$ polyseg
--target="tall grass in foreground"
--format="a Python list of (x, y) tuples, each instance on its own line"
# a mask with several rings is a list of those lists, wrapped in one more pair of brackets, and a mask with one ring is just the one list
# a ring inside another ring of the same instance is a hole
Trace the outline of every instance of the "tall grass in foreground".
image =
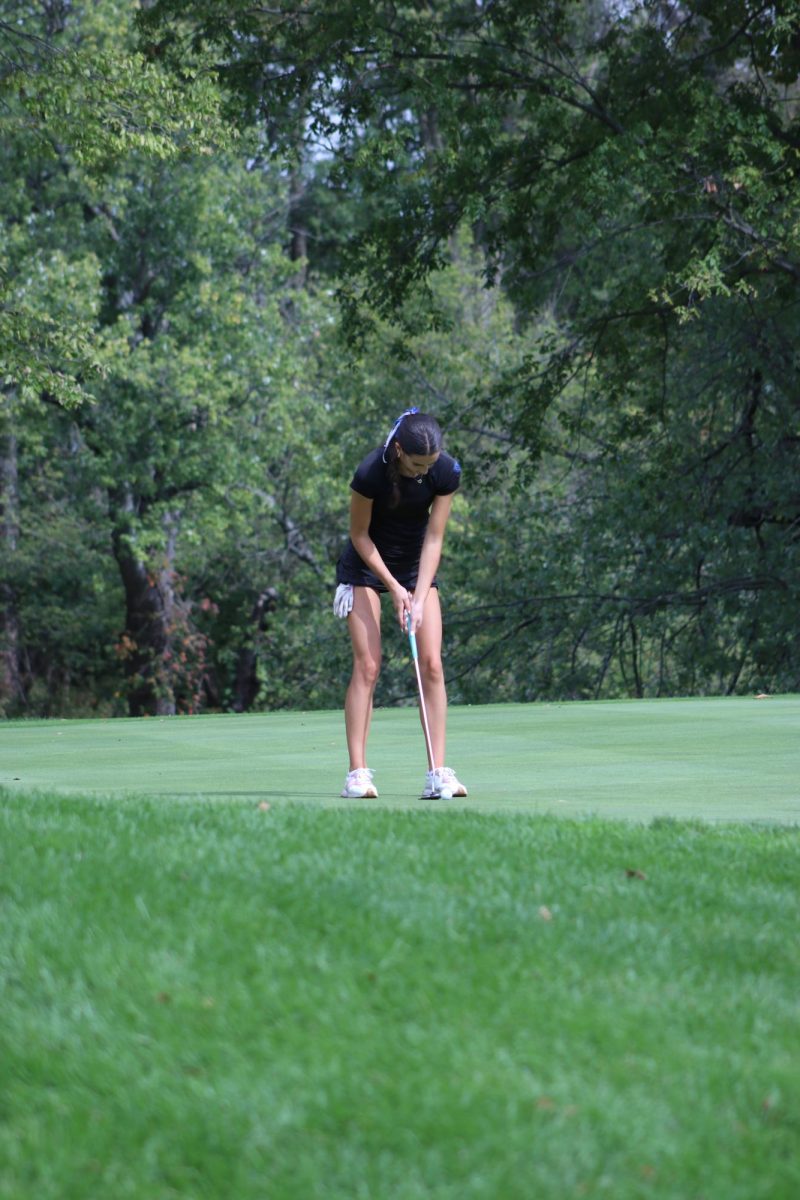
[(321, 811), (309, 807), (96, 800), (0, 793), (0, 1196), (5, 1200), (224, 1198), (232, 1200), (485, 1200), (566, 1200), (571, 1197), (669, 1197), (675, 1200), (794, 1200), (800, 1193), (799, 835), (797, 830), (658, 822), (650, 826), (457, 812)]

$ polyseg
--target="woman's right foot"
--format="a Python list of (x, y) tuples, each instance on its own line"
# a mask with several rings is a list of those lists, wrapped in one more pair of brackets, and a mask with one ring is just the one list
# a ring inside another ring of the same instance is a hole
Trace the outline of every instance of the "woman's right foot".
[(373, 772), (370, 768), (356, 768), (347, 774), (343, 790), (341, 794), (343, 798), (378, 798), (376, 786), (372, 783)]
[(458, 780), (453, 769), (448, 767), (442, 767), (427, 771), (425, 787), (422, 794), (423, 798), (432, 798), (451, 799), (455, 797), (464, 797), (468, 795), (467, 788)]

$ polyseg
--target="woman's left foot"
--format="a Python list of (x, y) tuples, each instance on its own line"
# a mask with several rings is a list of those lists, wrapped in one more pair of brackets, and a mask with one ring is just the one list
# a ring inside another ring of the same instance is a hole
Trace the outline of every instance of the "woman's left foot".
[(448, 767), (441, 767), (427, 772), (423, 798), (432, 798), (451, 799), (455, 797), (466, 797), (468, 793), (466, 788), (457, 778), (453, 769)]
[(378, 792), (372, 780), (373, 776), (373, 770), (366, 768), (357, 768), (348, 772), (341, 795), (345, 798), (378, 798)]

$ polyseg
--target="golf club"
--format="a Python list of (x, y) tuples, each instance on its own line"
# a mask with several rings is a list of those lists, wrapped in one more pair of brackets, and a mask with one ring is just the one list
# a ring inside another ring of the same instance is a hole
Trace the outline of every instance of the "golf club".
[(432, 744), (424, 698), (417, 648), (416, 637), (411, 628), (411, 620), (410, 613), (407, 613), (407, 627), (411, 650), (417, 681), (420, 710), (425, 738), (429, 770), (433, 771), (435, 767)]

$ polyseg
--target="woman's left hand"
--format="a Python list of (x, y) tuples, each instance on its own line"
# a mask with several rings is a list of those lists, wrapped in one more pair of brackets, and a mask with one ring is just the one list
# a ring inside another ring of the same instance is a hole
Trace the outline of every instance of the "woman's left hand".
[(410, 632), (416, 634), (423, 621), (424, 601), (418, 599), (412, 595), (412, 601), (410, 611), (410, 617), (411, 625)]

